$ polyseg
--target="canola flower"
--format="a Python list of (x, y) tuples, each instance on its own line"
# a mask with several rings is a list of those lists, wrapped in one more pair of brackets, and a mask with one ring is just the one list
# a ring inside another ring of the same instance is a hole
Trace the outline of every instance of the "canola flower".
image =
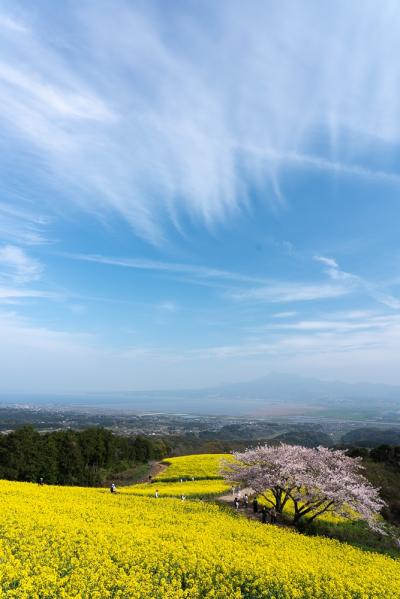
[(157, 476), (154, 480), (167, 481), (176, 481), (181, 479), (188, 479), (195, 478), (196, 480), (203, 479), (221, 479), (220, 469), (223, 461), (235, 459), (229, 454), (199, 454), (170, 458), (163, 461), (163, 464), (167, 464), (168, 468)]
[(188, 498), (207, 498), (221, 495), (229, 491), (231, 486), (222, 480), (187, 480), (187, 481), (174, 483), (158, 481), (152, 484), (145, 483), (121, 488), (121, 493), (142, 496), (154, 496), (157, 488), (160, 497), (179, 497), (184, 494)]
[[(318, 521), (333, 524), (340, 524), (349, 522), (350, 519), (354, 521), (358, 519), (357, 515), (354, 511), (349, 508), (348, 510), (349, 518), (348, 519), (343, 516), (328, 512), (323, 514), (318, 517)], [(288, 521), (290, 521), (293, 519), (294, 511), (294, 507), (292, 502), (288, 502), (285, 506), (282, 513), (286, 516)], [(266, 500), (264, 496), (260, 495), (257, 498), (258, 504), (261, 506), (271, 507), (271, 503)], [(271, 497), (273, 499), (271, 492), (267, 492), (266, 495)]]
[(400, 562), (389, 557), (368, 552), (328, 539), (303, 536), (289, 530), (244, 519), (213, 504), (164, 498), (160, 500), (120, 493), (113, 495), (108, 490), (43, 486), (27, 483), (0, 481), (0, 596), (12, 599), (102, 599), (106, 598), (169, 599), (398, 599), (400, 584)]

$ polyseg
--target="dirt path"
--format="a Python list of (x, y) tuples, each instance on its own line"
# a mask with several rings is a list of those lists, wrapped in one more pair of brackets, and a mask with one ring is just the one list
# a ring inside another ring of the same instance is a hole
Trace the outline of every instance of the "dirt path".
[(242, 503), (243, 498), (246, 493), (249, 497), (254, 493), (251, 488), (243, 488), (245, 489), (240, 489), (240, 491), (231, 491), (227, 494), (222, 496), (220, 496), (216, 499), (219, 501), (227, 504), (232, 505), (235, 497), (238, 496)]
[(237, 510), (234, 506), (234, 499), (238, 496), (238, 492), (234, 491), (230, 491), (228, 494), (221, 496), (215, 497), (214, 500), (218, 503), (225, 505), (236, 511), (240, 515), (247, 518), (256, 520), (260, 520), (262, 514), (257, 514), (252, 511), (251, 499), (247, 508), (243, 505), (243, 498), (246, 493), (250, 497), (253, 493), (252, 488), (245, 488), (240, 490), (240, 494), (239, 498), (240, 502), (239, 508)]
[[(238, 496), (238, 493), (234, 491), (222, 496), (216, 497), (214, 499), (215, 502), (220, 503), (229, 507), (233, 510), (237, 512), (240, 516), (253, 520), (261, 522), (262, 518), (261, 509), (256, 513), (253, 511), (252, 500), (252, 496), (254, 495), (254, 491), (250, 488), (240, 489), (240, 501), (238, 510), (234, 506), (234, 498)], [(246, 493), (249, 497), (249, 504), (247, 508), (245, 507), (243, 502), (243, 498)], [(278, 521), (273, 524), (275, 525), (288, 527), (288, 525)], [(268, 524), (269, 522), (269, 516), (268, 518)]]
[(153, 478), (165, 470), (168, 466), (167, 464), (164, 464), (160, 462), (151, 462), (149, 472), (147, 476), (136, 482), (141, 483), (150, 482), (149, 475)]

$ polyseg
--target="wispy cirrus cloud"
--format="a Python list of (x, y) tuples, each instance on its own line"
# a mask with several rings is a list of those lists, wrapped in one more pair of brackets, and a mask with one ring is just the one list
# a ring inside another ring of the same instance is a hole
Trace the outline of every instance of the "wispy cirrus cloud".
[(18, 21), (8, 15), (0, 13), (0, 28), (8, 30), (12, 32), (24, 33), (28, 32), (28, 28), (20, 21)]
[(279, 324), (272, 324), (265, 327), (266, 330), (285, 331), (295, 331), (316, 332), (333, 331), (339, 333), (343, 333), (360, 330), (377, 329), (385, 328), (394, 322), (398, 323), (398, 319), (386, 316), (384, 317), (378, 317), (365, 320), (347, 321), (333, 320), (304, 320), (291, 323)]
[(159, 303), (156, 307), (158, 310), (164, 313), (168, 313), (173, 314), (178, 312), (179, 308), (176, 302), (169, 300), (168, 301), (164, 301)]
[(0, 300), (7, 300), (27, 298), (34, 298), (47, 297), (51, 296), (47, 292), (39, 290), (31, 289), (3, 287), (0, 287)]
[[(302, 282), (296, 283), (288, 281), (274, 281), (267, 278), (253, 277), (240, 273), (198, 265), (137, 258), (121, 257), (111, 257), (100, 255), (65, 253), (64, 256), (71, 259), (139, 270), (148, 270), (169, 273), (175, 275), (188, 275), (195, 281), (209, 280), (214, 281), (224, 281), (228, 284), (236, 283), (237, 287), (225, 289), (224, 296), (233, 300), (264, 301), (275, 303), (286, 302), (309, 301), (339, 297), (351, 292), (349, 286), (328, 284), (324, 282), (311, 284)], [(257, 284), (257, 287), (248, 287), (248, 284)], [(295, 314), (295, 312), (287, 312), (282, 315)]]
[(260, 278), (216, 268), (194, 264), (184, 263), (170, 262), (163, 260), (156, 260), (137, 257), (113, 257), (95, 254), (62, 253), (63, 257), (86, 262), (92, 262), (107, 265), (138, 270), (148, 270), (152, 271), (165, 272), (178, 275), (189, 275), (196, 278), (203, 279), (218, 279), (231, 281), (260, 283), (265, 282), (265, 279)]
[(16, 283), (23, 284), (29, 282), (38, 280), (41, 276), (43, 268), (40, 262), (30, 257), (22, 248), (12, 245), (6, 245), (0, 248), (0, 279), (10, 280)]
[(115, 118), (111, 110), (104, 105), (101, 100), (89, 94), (82, 93), (82, 90), (76, 91), (55, 86), (40, 80), (40, 78), (35, 79), (32, 74), (21, 69), (13, 68), (7, 64), (0, 62), (0, 80), (5, 85), (13, 88), (18, 92), (29, 95), (34, 103), (38, 103), (38, 110), (44, 110), (52, 112), (60, 117), (88, 120), (99, 120), (104, 121)]
[(263, 301), (277, 303), (312, 301), (340, 297), (349, 293), (349, 288), (338, 285), (297, 283), (285, 283), (275, 282), (267, 286), (230, 292), (229, 296), (237, 300)]
[(338, 176), (345, 176), (352, 177), (390, 184), (400, 185), (400, 175), (395, 171), (390, 171), (380, 170), (365, 166), (361, 164), (341, 162), (331, 159), (322, 158), (317, 155), (309, 154), (305, 152), (279, 152), (270, 148), (246, 146), (243, 150), (248, 153), (266, 162), (272, 160), (278, 165), (288, 168), (294, 168), (303, 169), (311, 171), (322, 171)]
[[(138, 270), (152, 271), (183, 277), (192, 283), (204, 284), (221, 289), (225, 298), (237, 301), (276, 303), (285, 303), (308, 302), (339, 298), (348, 295), (358, 293), (374, 299), (378, 302), (392, 308), (396, 309), (400, 307), (400, 301), (387, 290), (385, 285), (374, 284), (367, 281), (355, 274), (343, 271), (334, 258), (324, 256), (314, 255), (313, 260), (324, 265), (324, 272), (331, 281), (319, 280), (311, 282), (305, 281), (276, 280), (195, 264), (173, 262), (136, 257), (115, 257), (96, 254), (63, 253), (61, 255), (68, 259)], [(276, 318), (286, 317), (296, 314), (295, 310), (277, 313)]]
[(314, 260), (321, 263), (326, 266), (325, 270), (326, 274), (333, 280), (338, 281), (345, 281), (348, 283), (352, 283), (355, 285), (360, 284), (361, 280), (359, 276), (341, 270), (336, 260), (332, 258), (316, 255), (318, 256), (314, 256)]
[(272, 318), (278, 319), (282, 319), (291, 318), (297, 315), (297, 312), (295, 311), (286, 311), (282, 312), (279, 312), (272, 315)]
[(48, 240), (45, 233), (46, 228), (49, 224), (49, 218), (42, 214), (38, 214), (21, 206), (17, 197), (14, 203), (8, 202), (0, 202), (0, 236), (2, 240), (14, 243), (26, 245), (39, 245), (46, 244)]
[(333, 281), (340, 281), (346, 284), (350, 289), (357, 290), (364, 292), (366, 295), (371, 297), (380, 303), (392, 309), (400, 309), (400, 299), (394, 296), (384, 288), (388, 285), (382, 285), (375, 283), (373, 283), (357, 275), (341, 270), (335, 259), (322, 256), (314, 256), (314, 260), (323, 264), (326, 266), (325, 272)]
[[(397, 107), (399, 66), (395, 58), (399, 45), (398, 5), (388, 0), (378, 6), (371, 1), (357, 7), (341, 1), (327, 7), (316, 3), (300, 7), (289, 3), (256, 2), (246, 8), (240, 3), (202, 3), (200, 18), (186, 6), (176, 11), (161, 4), (154, 6), (100, 0), (95, 4), (65, 4), (65, 19), (55, 19), (51, 12), (34, 10), (25, 2), (12, 3), (0, 18), (0, 26), (9, 33), (0, 43), (4, 59), (0, 66), (1, 124), (10, 142), (21, 146), (38, 160), (43, 181), (62, 186), (65, 205), (72, 202), (95, 216), (107, 216), (110, 210), (124, 216), (138, 235), (160, 245), (170, 224), (182, 230), (185, 218), (210, 228), (241, 213), (251, 205), (250, 189), (262, 188), (267, 201), (278, 206), (282, 201), (279, 182), (281, 168), (303, 167), (331, 172), (333, 176), (344, 175), (366, 177), (399, 185), (399, 174), (369, 167), (358, 150), (370, 136), (386, 145), (400, 141), (400, 124)], [(316, 132), (320, 132), (327, 141), (325, 155), (312, 154)], [(366, 35), (370, 30), (385, 31), (385, 36)], [(14, 15), (16, 10), (26, 16), (22, 24)], [(219, 39), (224, 38), (224, 53), (219, 52)]]
[(361, 318), (356, 322), (351, 320), (345, 321), (332, 318), (328, 320), (307, 320), (281, 325), (272, 324), (262, 327), (263, 333), (258, 329), (258, 337), (250, 339), (244, 338), (241, 342), (229, 345), (212, 346), (195, 351), (201, 356), (211, 355), (223, 359), (274, 358), (280, 360), (291, 357), (306, 356), (314, 358), (321, 354), (330, 355), (334, 367), (337, 354), (350, 354), (355, 361), (362, 361), (364, 354), (373, 351), (378, 360), (382, 361), (382, 356), (389, 356), (392, 364), (393, 353), (400, 343), (400, 316), (395, 314), (383, 314), (368, 318)]

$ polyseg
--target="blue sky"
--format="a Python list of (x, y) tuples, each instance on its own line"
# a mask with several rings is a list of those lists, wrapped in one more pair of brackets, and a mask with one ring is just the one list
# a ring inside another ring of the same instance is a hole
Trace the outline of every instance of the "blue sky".
[(324, 379), (399, 383), (400, 305), (400, 11), (398, 2), (289, 2), (189, 1), (154, 2), (117, 1), (17, 2), (0, 1), (0, 391), (59, 392), (194, 387), (259, 377), (271, 371), (299, 373)]

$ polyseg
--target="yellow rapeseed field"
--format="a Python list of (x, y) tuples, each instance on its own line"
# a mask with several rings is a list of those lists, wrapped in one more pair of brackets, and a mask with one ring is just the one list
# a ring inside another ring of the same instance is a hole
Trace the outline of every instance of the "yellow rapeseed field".
[(99, 599), (108, 598), (165, 599), (201, 598), (226, 599), (379, 599), (398, 599), (400, 595), (400, 563), (392, 558), (360, 550), (345, 544), (317, 537), (305, 537), (289, 530), (248, 520), (215, 505), (204, 502), (142, 497), (126, 493), (111, 494), (108, 490), (42, 486), (33, 484), (0, 481), (0, 597), (20, 599)]
[(168, 468), (157, 476), (155, 480), (166, 480), (171, 481), (183, 479), (190, 479), (194, 477), (196, 480), (201, 479), (215, 479), (222, 478), (220, 472), (221, 462), (225, 460), (231, 460), (234, 458), (229, 454), (200, 454), (196, 455), (191, 455), (172, 458), (163, 461), (164, 464), (168, 464)]
[(127, 487), (121, 487), (120, 492), (133, 495), (148, 496), (154, 496), (157, 489), (159, 493), (159, 497), (172, 497), (179, 498), (183, 495), (188, 498), (192, 497), (205, 498), (217, 496), (228, 492), (232, 487), (222, 480), (197, 480), (193, 481), (190, 479), (182, 483), (178, 481), (174, 483), (158, 481), (152, 484), (145, 483), (141, 484), (137, 484)]

